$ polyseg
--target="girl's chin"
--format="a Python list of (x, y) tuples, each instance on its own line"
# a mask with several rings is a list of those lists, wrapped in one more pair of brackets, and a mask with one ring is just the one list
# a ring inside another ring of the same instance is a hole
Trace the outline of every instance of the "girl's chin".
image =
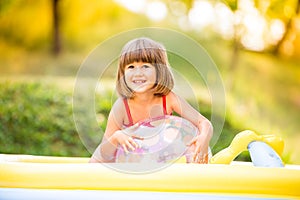
[(142, 93), (149, 92), (153, 86), (146, 85), (144, 86), (133, 87), (133, 91), (136, 93)]
[(145, 93), (149, 90), (138, 89), (137, 90), (133, 90), (134, 92), (134, 93), (138, 94)]

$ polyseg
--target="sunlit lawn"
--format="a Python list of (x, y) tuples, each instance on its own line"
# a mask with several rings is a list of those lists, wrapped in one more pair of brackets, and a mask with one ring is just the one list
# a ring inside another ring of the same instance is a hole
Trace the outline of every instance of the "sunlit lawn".
[(298, 65), (269, 56), (262, 56), (261, 54), (245, 53), (242, 58), (238, 68), (229, 76), (234, 78), (234, 82), (231, 91), (227, 92), (228, 98), (227, 107), (228, 105), (228, 114), (234, 123), (241, 124), (243, 127), (255, 130), (258, 132), (268, 134), (274, 134), (282, 136), (285, 141), (285, 153), (290, 156), (290, 160), (294, 162), (300, 162), (299, 154), (300, 152), (299, 142), (300, 136), (300, 86), (300, 69)]

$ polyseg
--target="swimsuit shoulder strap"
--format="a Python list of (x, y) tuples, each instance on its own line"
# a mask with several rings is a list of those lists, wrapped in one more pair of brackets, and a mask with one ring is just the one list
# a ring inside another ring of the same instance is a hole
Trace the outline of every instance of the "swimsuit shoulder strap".
[(129, 107), (128, 102), (126, 98), (123, 98), (123, 102), (125, 107), (129, 122), (128, 126), (132, 126), (133, 125), (133, 121)]
[(166, 97), (164, 94), (162, 97), (163, 105), (163, 109), (164, 115), (167, 115), (166, 102)]
[[(129, 122), (129, 124), (125, 126), (131, 126), (133, 125), (133, 121), (132, 117), (128, 103), (128, 100), (125, 98), (123, 98), (123, 101), (126, 111)], [(166, 97), (164, 94), (162, 97), (163, 109), (164, 116), (165, 115), (167, 115), (166, 101)]]

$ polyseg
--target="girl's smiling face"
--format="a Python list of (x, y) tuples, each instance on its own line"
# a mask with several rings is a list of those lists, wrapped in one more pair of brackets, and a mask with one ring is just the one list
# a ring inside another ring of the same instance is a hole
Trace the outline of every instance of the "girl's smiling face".
[(141, 62), (133, 62), (133, 63), (126, 65), (124, 74), (125, 76), (125, 81), (128, 87), (134, 91), (136, 93), (143, 93), (148, 91), (153, 88), (156, 82), (156, 70), (154, 66), (149, 63)]

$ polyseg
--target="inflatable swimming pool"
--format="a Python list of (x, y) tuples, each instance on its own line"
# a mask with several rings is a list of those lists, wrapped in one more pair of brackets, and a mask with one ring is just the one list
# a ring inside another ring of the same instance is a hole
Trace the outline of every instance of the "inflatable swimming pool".
[(212, 157), (210, 164), (205, 165), (180, 163), (181, 159), (174, 163), (167, 165), (163, 165), (161, 169), (150, 173), (125, 173), (115, 169), (141, 167), (138, 163), (130, 163), (88, 164), (89, 158), (62, 157), (44, 156), (0, 154), (0, 199), (73, 199), (137, 199), (141, 200), (156, 199), (250, 199), (300, 199), (300, 165), (269, 166), (265, 167), (261, 166), (254, 166), (253, 163), (232, 161), (236, 155), (254, 141), (261, 140), (274, 146), (277, 152), (281, 150), (280, 141), (271, 137), (259, 136), (250, 131), (245, 131), (237, 136), (229, 147)]
[[(154, 173), (142, 174), (132, 174), (119, 172), (102, 164), (87, 164), (89, 158), (70, 158), (39, 156), (21, 155), (1, 155), (0, 158), (0, 199), (50, 199), (51, 193), (57, 199), (63, 199), (68, 198), (73, 199), (80, 197), (100, 197), (103, 195), (109, 199), (115, 199), (118, 192), (122, 199), (129, 195), (131, 199), (136, 199), (142, 196), (155, 193), (154, 199), (163, 199), (171, 197), (174, 199), (193, 199), (202, 197), (206, 199), (241, 199), (245, 198), (272, 199), (300, 199), (300, 166), (288, 165), (282, 168), (253, 167), (250, 163), (234, 162), (229, 165), (225, 164), (209, 164), (205, 165), (176, 163)], [(79, 193), (77, 197), (73, 197), (75, 193)], [(124, 165), (132, 165), (132, 163), (127, 163)], [(118, 165), (117, 162), (111, 165)], [(19, 198), (15, 197), (19, 194)]]

